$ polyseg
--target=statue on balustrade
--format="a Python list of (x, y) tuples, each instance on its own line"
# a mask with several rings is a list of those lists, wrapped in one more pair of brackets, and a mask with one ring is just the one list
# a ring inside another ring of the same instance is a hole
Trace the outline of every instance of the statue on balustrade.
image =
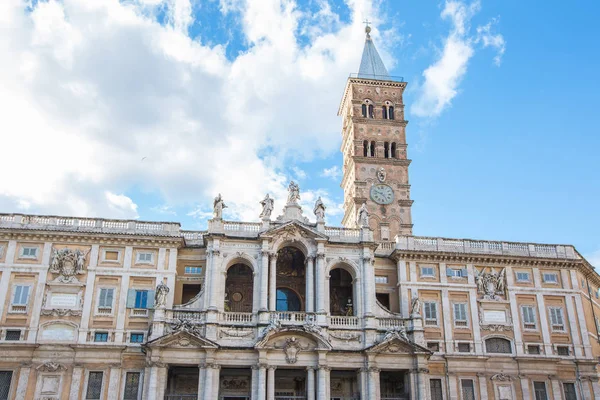
[(261, 214), (260, 213), (260, 218), (265, 219), (270, 219), (272, 211), (273, 211), (274, 207), (274, 200), (267, 194), (265, 198), (260, 202), (263, 208)]
[(324, 222), (325, 212), (326, 207), (325, 206), (320, 196), (316, 201), (313, 212), (317, 218), (317, 222), (320, 223), (320, 222)]
[(213, 209), (213, 213), (214, 219), (222, 219), (223, 209), (227, 207), (224, 202), (220, 193), (219, 193), (217, 197), (215, 197), (213, 205), (214, 211)]

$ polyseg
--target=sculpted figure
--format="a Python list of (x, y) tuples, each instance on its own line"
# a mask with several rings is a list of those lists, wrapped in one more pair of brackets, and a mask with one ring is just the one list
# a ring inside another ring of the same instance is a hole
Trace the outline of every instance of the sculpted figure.
[(86, 253), (83, 252), (77, 249), (76, 254), (76, 273), (79, 274), (83, 273), (85, 261)]
[(414, 297), (412, 298), (411, 307), (411, 315), (418, 315), (420, 314), (421, 306), (421, 302), (419, 298), (418, 297)]
[(366, 203), (363, 203), (358, 212), (357, 221), (357, 225), (362, 228), (365, 227), (369, 227), (369, 216), (368, 211), (366, 205)]
[(322, 222), (324, 221), (325, 213), (325, 206), (321, 199), (321, 197), (319, 197), (316, 202), (314, 208), (313, 212), (317, 218), (317, 222)]
[(222, 219), (223, 208), (227, 208), (227, 207), (224, 202), (220, 193), (219, 193), (217, 197), (215, 197), (213, 205), (214, 208), (213, 213), (215, 219)]
[(274, 208), (274, 200), (268, 196), (270, 195), (268, 193), (265, 198), (260, 202), (263, 208), (261, 214), (260, 213), (260, 218), (265, 219), (269, 219)]
[(288, 188), (288, 196), (287, 203), (290, 204), (297, 204), (298, 200), (300, 200), (299, 190), (300, 190), (298, 185), (293, 181), (291, 181)]
[(163, 308), (166, 306), (167, 300), (167, 296), (170, 290), (168, 286), (163, 282), (160, 282), (158, 286), (156, 287), (155, 296), (155, 302), (154, 307), (157, 308)]

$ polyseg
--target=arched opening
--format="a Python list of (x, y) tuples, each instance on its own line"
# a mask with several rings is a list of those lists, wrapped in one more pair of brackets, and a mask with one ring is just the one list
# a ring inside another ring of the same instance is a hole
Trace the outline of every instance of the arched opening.
[(227, 271), (225, 289), (224, 310), (227, 312), (252, 312), (253, 304), (253, 282), (254, 276), (251, 268), (245, 264), (239, 263), (230, 267)]
[(388, 119), (393, 120), (395, 119), (394, 111), (394, 107), (393, 106), (389, 106), (388, 111)]
[(306, 287), (305, 272), (305, 257), (301, 250), (294, 247), (284, 247), (278, 251), (276, 266), (276, 311), (305, 311), (305, 291)]
[(367, 157), (369, 152), (369, 148), (368, 141), (365, 140), (363, 143), (363, 149), (364, 157)]
[(374, 118), (374, 108), (373, 104), (369, 104), (368, 107), (368, 112), (369, 118)]
[(371, 157), (375, 157), (375, 142), (373, 141), (371, 141), (370, 146), (370, 155)]
[(390, 157), (389, 150), (389, 142), (385, 142), (384, 145), (384, 158), (388, 158)]
[(395, 158), (397, 157), (396, 152), (396, 144), (395, 142), (391, 144), (391, 158)]
[(485, 341), (486, 347), (486, 353), (491, 353), (512, 354), (512, 348), (510, 340), (502, 338), (490, 338)]
[(388, 108), (387, 106), (383, 106), (382, 109), (382, 117), (383, 119), (387, 119), (388, 117)]
[(362, 117), (366, 118), (367, 116), (367, 106), (366, 104), (362, 104)]
[(343, 268), (336, 268), (331, 270), (329, 284), (330, 310), (330, 314), (334, 316), (354, 316), (353, 284), (353, 280), (351, 274)]

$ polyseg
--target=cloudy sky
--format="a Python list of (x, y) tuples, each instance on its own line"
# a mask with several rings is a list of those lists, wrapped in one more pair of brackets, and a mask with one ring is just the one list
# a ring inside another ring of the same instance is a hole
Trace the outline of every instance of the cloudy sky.
[(0, 205), (1, 211), (181, 221), (186, 229), (203, 229), (210, 214), (212, 199), (220, 191), (227, 202), (226, 219), (258, 220), (259, 200), (268, 192), (277, 199), (275, 209), (281, 209), (290, 178), (300, 182), (303, 203), (311, 208), (317, 196), (322, 196), (328, 207), (328, 223), (337, 225), (341, 218), (341, 188), (340, 121), (336, 114), (347, 76), (357, 71), (364, 41), (364, 19), (373, 21), (373, 38), (390, 72), (409, 81), (406, 96), (411, 183), (413, 187), (415, 234), (575, 244), (580, 251), (600, 265), (598, 131), (592, 120), (599, 107), (597, 74), (600, 66), (596, 40), (600, 33), (595, 17), (600, 9), (598, 2), (544, 3), (544, 8), (524, 1), (294, 0), (6, 0), (0, 1), (0, 127), (2, 138)]

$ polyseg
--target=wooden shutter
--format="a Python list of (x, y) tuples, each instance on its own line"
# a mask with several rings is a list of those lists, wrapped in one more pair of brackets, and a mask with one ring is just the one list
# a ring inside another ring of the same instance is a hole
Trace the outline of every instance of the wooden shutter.
[(128, 289), (127, 296), (126, 308), (135, 308), (135, 303), (136, 293), (135, 289)]

